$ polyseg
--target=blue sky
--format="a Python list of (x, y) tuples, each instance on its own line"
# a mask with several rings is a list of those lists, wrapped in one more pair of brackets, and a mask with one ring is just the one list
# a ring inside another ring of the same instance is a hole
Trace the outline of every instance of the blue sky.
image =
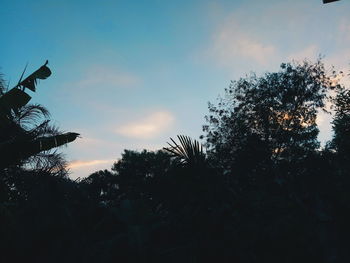
[[(34, 0), (30, 1), (2, 0), (0, 5), (1, 59), (1, 71), (13, 87), (28, 61), (28, 73), (36, 69), (48, 59), (54, 75), (39, 84), (37, 93), (32, 94), (32, 101), (45, 105), (51, 111), (53, 123), (67, 131), (81, 132), (82, 138), (62, 149), (71, 163), (72, 178), (84, 176), (99, 169), (109, 168), (124, 149), (158, 149), (165, 145), (169, 138), (183, 133), (196, 138), (201, 134), (201, 127), (205, 122), (204, 117), (207, 113), (207, 101), (214, 102), (230, 82), (252, 71), (259, 73), (277, 70), (281, 62), (287, 62), (293, 59), (314, 59), (320, 54), (324, 55), (326, 64), (333, 65), (338, 69), (348, 71), (350, 59), (350, 2), (345, 0), (325, 5), (319, 0), (281, 0), (191, 1), (108, 1)], [(320, 140), (324, 141), (331, 137), (329, 116), (320, 115), (318, 121), (321, 128)]]

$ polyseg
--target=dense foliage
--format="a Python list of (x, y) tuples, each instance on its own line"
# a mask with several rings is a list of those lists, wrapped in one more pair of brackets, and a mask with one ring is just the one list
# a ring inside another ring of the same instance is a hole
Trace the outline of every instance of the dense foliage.
[[(172, 140), (165, 149), (154, 152), (145, 150), (140, 152), (125, 150), (121, 159), (115, 162), (111, 170), (98, 171), (85, 178), (74, 181), (52, 169), (38, 169), (21, 160), (0, 169), (0, 260), (4, 262), (177, 262), (348, 262), (350, 258), (347, 246), (347, 240), (350, 233), (349, 152), (350, 148), (350, 91), (334, 81), (335, 72), (326, 70), (321, 60), (314, 63), (307, 62), (281, 65), (280, 71), (259, 77), (252, 75), (233, 82), (217, 105), (210, 104), (204, 132), (206, 150), (196, 141), (184, 135)], [(316, 120), (318, 111), (326, 110), (326, 103), (334, 105), (333, 128), (335, 137), (322, 149), (317, 139), (318, 131)], [(1, 129), (1, 139), (7, 134)], [(26, 125), (33, 125), (33, 120)]]

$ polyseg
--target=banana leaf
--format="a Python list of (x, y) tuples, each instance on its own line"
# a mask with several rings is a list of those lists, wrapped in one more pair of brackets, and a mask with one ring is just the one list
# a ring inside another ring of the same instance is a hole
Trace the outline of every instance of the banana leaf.
[(0, 168), (8, 167), (10, 165), (15, 164), (22, 160), (24, 160), (41, 152), (49, 150), (66, 144), (71, 142), (75, 140), (79, 135), (78, 133), (70, 132), (54, 136), (37, 138), (33, 140), (29, 140), (25, 138), (20, 139), (16, 138), (0, 143), (0, 153), (2, 157), (0, 160)]
[(2, 115), (6, 115), (11, 109), (15, 111), (24, 106), (29, 102), (31, 98), (28, 94), (21, 90), (17, 88), (12, 88), (11, 90), (7, 92), (2, 96), (0, 98), (0, 114)]
[(54, 136), (38, 138), (32, 142), (30, 148), (35, 151), (34, 152), (38, 153), (42, 151), (50, 150), (50, 149), (58, 147), (73, 141), (77, 138), (80, 134), (72, 132), (70, 132), (63, 134)]
[(22, 81), (20, 81), (16, 87), (20, 87), (27, 88), (35, 92), (36, 88), (37, 80), (40, 79), (45, 79), (51, 75), (51, 71), (47, 66), (48, 62), (47, 60), (43, 66), (42, 66), (37, 70)]

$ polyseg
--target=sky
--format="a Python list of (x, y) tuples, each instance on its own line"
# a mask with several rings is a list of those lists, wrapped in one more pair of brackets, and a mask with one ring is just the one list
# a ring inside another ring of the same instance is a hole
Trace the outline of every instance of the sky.
[[(1, 0), (0, 5), (0, 71), (12, 87), (16, 84), (27, 62), (27, 73), (34, 71), (48, 59), (53, 75), (40, 82), (36, 93), (31, 93), (33, 103), (39, 103), (47, 107), (52, 116), (52, 123), (65, 131), (73, 131), (81, 134), (81, 138), (61, 149), (69, 163), (71, 178), (84, 177), (97, 170), (110, 168), (113, 163), (119, 159), (124, 149), (137, 150), (156, 150), (166, 146), (166, 142), (180, 134), (188, 135), (196, 139), (202, 134), (202, 125), (206, 123), (204, 117), (208, 112), (208, 102), (216, 102), (219, 95), (223, 95), (231, 80), (236, 80), (253, 71), (259, 75), (269, 71), (276, 71), (282, 62), (307, 59), (314, 60), (321, 54), (327, 67), (350, 72), (350, 1), (344, 0), (324, 5), (321, 0), (235, 0), (221, 1), (197, 0), (175, 1), (153, 0), (144, 1), (70, 0)], [(331, 138), (331, 116), (320, 114), (318, 118), (320, 129), (319, 139), (323, 142)], [(345, 78), (343, 83), (348, 84), (349, 80)]]

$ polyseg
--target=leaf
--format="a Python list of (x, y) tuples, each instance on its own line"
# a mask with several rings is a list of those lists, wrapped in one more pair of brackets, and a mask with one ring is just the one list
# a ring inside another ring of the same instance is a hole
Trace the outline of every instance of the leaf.
[(324, 5), (325, 4), (337, 1), (340, 1), (338, 0), (323, 0)]
[(178, 137), (180, 144), (178, 144), (171, 138), (170, 138), (173, 144), (169, 143), (167, 144), (171, 147), (164, 147), (163, 149), (167, 151), (173, 155), (171, 156), (178, 158), (182, 163), (193, 164), (201, 164), (201, 162), (205, 160), (205, 155), (204, 155), (202, 146), (198, 141), (194, 140), (192, 141), (190, 137), (182, 135), (178, 135), (177, 137)]
[(20, 81), (16, 87), (20, 87), (27, 88), (35, 92), (36, 88), (37, 80), (40, 79), (45, 79), (51, 75), (51, 70), (46, 66), (48, 63), (48, 59), (43, 66), (42, 66), (37, 70), (22, 81)]
[(77, 138), (80, 134), (72, 132), (67, 133), (54, 136), (38, 138), (33, 141), (32, 144), (32, 148), (35, 152), (39, 152), (48, 150), (64, 145), (73, 141)]
[(20, 160), (24, 160), (41, 152), (49, 150), (66, 144), (71, 142), (75, 140), (79, 135), (78, 133), (69, 132), (62, 134), (53, 136), (37, 138), (32, 140), (28, 140), (28, 138), (16, 139), (16, 138), (0, 143), (0, 152), (6, 152), (5, 158), (0, 159), (0, 167), (6, 167), (12, 164), (16, 163)]
[(20, 108), (24, 106), (30, 101), (31, 97), (26, 93), (16, 88), (13, 88), (2, 96), (0, 98), (0, 110), (1, 110), (0, 114), (6, 114), (11, 110), (17, 111)]

